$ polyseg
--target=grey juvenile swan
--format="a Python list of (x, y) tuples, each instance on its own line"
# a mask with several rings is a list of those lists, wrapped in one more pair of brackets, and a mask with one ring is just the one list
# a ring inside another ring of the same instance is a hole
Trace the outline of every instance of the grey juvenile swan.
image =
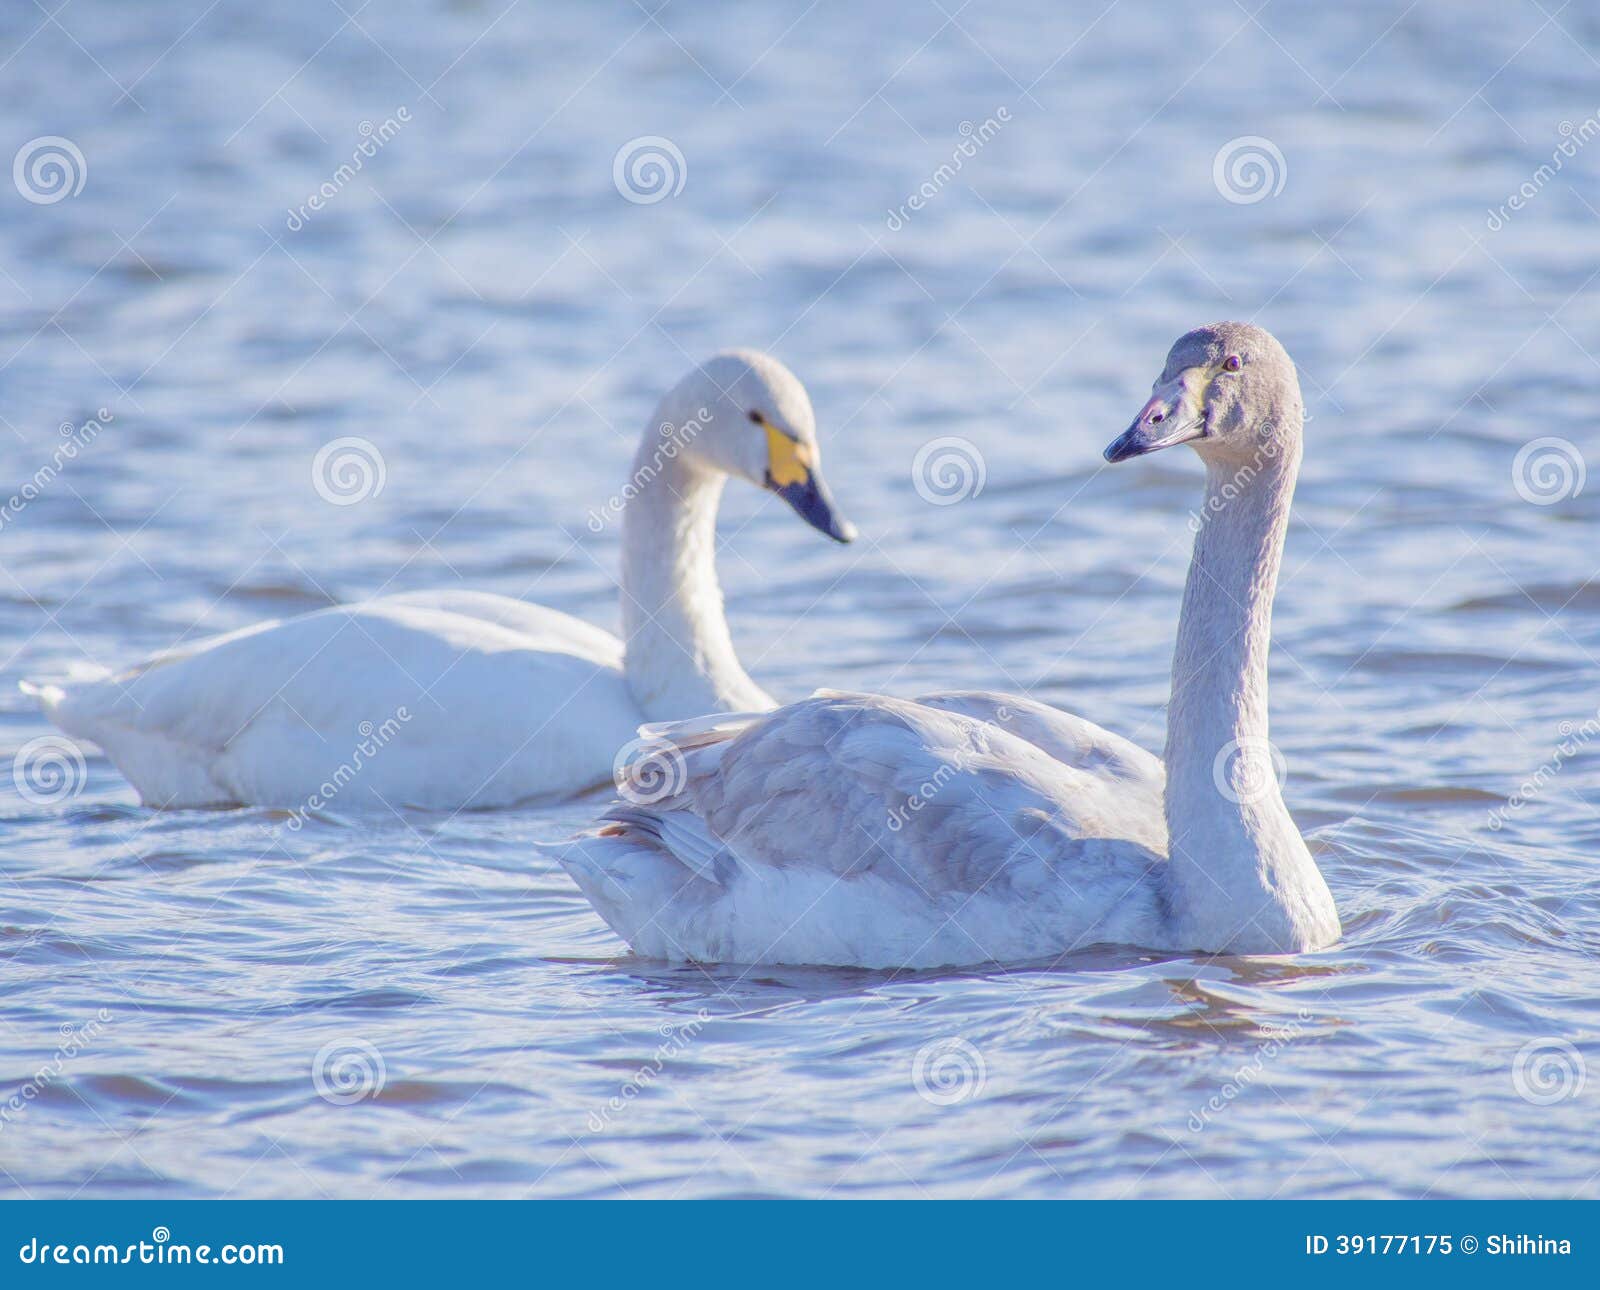
[(682, 960), (910, 968), (1050, 958), (1092, 943), (1115, 943), (1173, 951), (1292, 953), (1326, 947), (1341, 936), (1334, 900), (1282, 800), (1269, 755), (1267, 681), (1271, 609), (1302, 447), (1303, 408), (1295, 368), (1279, 343), (1260, 327), (1227, 322), (1190, 331), (1174, 344), (1153, 394), (1131, 426), (1104, 453), (1112, 463), (1189, 442), (1206, 464), (1206, 497), (1179, 619), (1164, 760), (1086, 721), (1025, 698), (967, 692), (906, 699), (825, 691), (780, 709), (644, 727), (657, 743), (596, 829), (550, 848), (609, 925), (642, 955)]

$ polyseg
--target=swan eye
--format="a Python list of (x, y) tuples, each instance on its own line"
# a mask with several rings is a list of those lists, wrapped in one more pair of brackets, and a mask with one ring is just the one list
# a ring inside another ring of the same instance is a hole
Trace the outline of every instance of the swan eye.
[(764, 419), (759, 411), (755, 410), (750, 410), (747, 415), (751, 423), (758, 425), (764, 424)]
[(1223, 369), (1229, 372), (1238, 372), (1242, 366), (1242, 361), (1239, 355), (1229, 355), (1224, 360), (1222, 365)]

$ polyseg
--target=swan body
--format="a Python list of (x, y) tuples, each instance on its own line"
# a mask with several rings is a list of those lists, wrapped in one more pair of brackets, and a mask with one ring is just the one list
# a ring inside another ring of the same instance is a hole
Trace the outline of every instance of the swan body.
[(61, 730), (98, 744), (152, 806), (269, 805), (297, 811), (316, 806), (451, 809), (493, 807), (586, 789), (610, 781), (614, 756), (641, 723), (725, 708), (768, 708), (774, 701), (745, 674), (734, 655), (713, 566), (716, 510), (724, 479), (735, 474), (780, 492), (808, 522), (844, 542), (853, 534), (836, 514), (819, 475), (810, 404), (795, 377), (766, 355), (739, 350), (710, 359), (665, 396), (641, 444), (623, 513), (623, 639), (561, 612), (500, 596), (460, 589), (395, 595), (257, 625), (158, 655), (134, 667), (87, 684), (24, 683)]
[[(607, 813), (607, 825), (561, 850), (562, 862), (606, 921), (642, 955), (670, 959), (919, 968), (962, 963), (1030, 960), (1101, 942), (1150, 943), (1161, 925), (1160, 888), (1149, 876), (1165, 845), (1159, 810), (1163, 776), (1157, 759), (1084, 722), (1061, 749), (1077, 756), (1063, 761), (1018, 730), (973, 717), (939, 695), (915, 701), (825, 691), (766, 716), (751, 713), (721, 723), (713, 734), (671, 726), (651, 729), (682, 766), (683, 788), (675, 797), (640, 808), (623, 801)], [(1155, 807), (1119, 830), (1129, 798)], [(1028, 702), (996, 694), (992, 709)], [(1044, 722), (1067, 716), (1044, 709)]]
[(1180, 617), (1166, 753), (1161, 760), (1089, 722), (1021, 697), (966, 693), (907, 700), (830, 692), (778, 709), (645, 727), (649, 750), (619, 781), (622, 796), (594, 829), (550, 848), (608, 924), (641, 954), (665, 959), (907, 968), (1050, 959), (1091, 944), (1114, 943), (1164, 950), (1260, 953), (1309, 951), (1337, 940), (1340, 925), (1329, 892), (1283, 803), (1266, 737), (1266, 661), (1272, 599), (1300, 451), (1302, 416), (1293, 366), (1271, 335), (1243, 324), (1216, 324), (1180, 338), (1151, 400), (1106, 454), (1113, 461), (1192, 441), (1207, 463), (1207, 500)]
[(293, 809), (312, 797), (329, 806), (444, 809), (501, 806), (537, 793), (573, 793), (609, 779), (612, 756), (632, 735), (640, 709), (626, 685), (621, 640), (568, 615), (483, 592), (444, 592), (386, 597), (253, 626), (160, 655), (124, 673), (77, 687), (31, 686), (51, 720), (69, 734), (96, 742), (152, 805), (268, 804)]

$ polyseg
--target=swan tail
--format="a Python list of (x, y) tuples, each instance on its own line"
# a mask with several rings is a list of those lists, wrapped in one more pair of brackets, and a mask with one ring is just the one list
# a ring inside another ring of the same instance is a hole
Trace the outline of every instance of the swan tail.
[(35, 699), (47, 714), (62, 702), (67, 692), (57, 684), (24, 679), (18, 682), (18, 688), (24, 694)]
[(36, 700), (47, 719), (69, 738), (97, 746), (137, 790), (144, 805), (159, 808), (232, 805), (238, 798), (213, 774), (214, 755), (203, 754), (167, 732), (134, 726), (117, 706), (124, 694), (117, 683), (97, 678), (80, 683), (59, 683), (25, 680), (18, 683), (21, 691)]
[(742, 868), (736, 856), (713, 834), (699, 817), (684, 811), (656, 810), (617, 803), (605, 812), (603, 819), (628, 831), (638, 840), (661, 852), (700, 878), (725, 887)]
[(735, 879), (754, 874), (688, 806), (698, 779), (713, 770), (736, 737), (769, 714), (752, 712), (720, 714), (640, 726), (639, 733), (648, 744), (634, 761), (620, 769), (618, 787), (623, 797), (607, 807), (598, 826), (562, 842), (533, 845), (561, 865), (608, 926), (640, 955), (676, 960), (704, 957), (697, 948), (706, 920)]
[(18, 682), (19, 691), (35, 700), (46, 717), (67, 735), (97, 742), (95, 728), (99, 724), (81, 709), (85, 706), (80, 702), (81, 688), (72, 688), (52, 682), (24, 680)]
[(614, 822), (562, 842), (532, 844), (537, 852), (555, 858), (610, 929), (641, 955), (671, 959), (690, 957), (670, 937), (668, 928), (680, 920), (670, 908), (699, 885), (691, 869), (631, 826)]

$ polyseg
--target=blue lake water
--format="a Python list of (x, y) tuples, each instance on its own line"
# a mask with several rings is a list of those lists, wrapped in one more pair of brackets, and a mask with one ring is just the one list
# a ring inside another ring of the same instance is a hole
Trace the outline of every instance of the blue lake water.
[[(1600, 20), (1590, 8), (1493, 4), (1050, 5), (605, 3), (558, 10), (514, 0), (356, 4), (75, 0), (52, 19), (33, 5), (0, 10), (0, 95), (6, 156), (52, 137), (62, 164), (0, 183), (0, 433), (8, 494), (52, 461), (60, 468), (0, 529), (0, 1189), (29, 1196), (1600, 1196), (1600, 877), (1599, 481), (1583, 487), (1600, 391)], [(94, 748), (63, 793), (22, 792), (7, 767), (49, 728), (14, 686), (24, 676), (117, 665), (200, 635), (383, 592), (458, 585), (538, 600), (616, 628), (617, 528), (584, 523), (617, 490), (655, 397), (697, 358), (730, 343), (773, 349), (810, 387), (835, 492), (864, 536), (839, 549), (748, 488), (729, 487), (719, 563), (740, 655), (769, 689), (987, 687), (1032, 692), (1160, 749), (1172, 639), (1201, 472), (1185, 454), (1105, 469), (1099, 450), (1128, 424), (1181, 331), (1226, 316), (1267, 325), (1297, 358), (1312, 420), (1275, 622), (1272, 720), (1289, 804), (1324, 868), (1347, 928), (1340, 946), (1298, 959), (1164, 958), (1095, 950), (1051, 970), (905, 974), (687, 967), (636, 961), (529, 842), (581, 826), (599, 803), (477, 814), (326, 818), (295, 833), (272, 811), (150, 813)], [(312, 484), (316, 452), (347, 435), (381, 449), (384, 488), (356, 505), (329, 505)], [(912, 479), (919, 449), (945, 435), (966, 440), (983, 460), (982, 489), (949, 506), (925, 501)]]

